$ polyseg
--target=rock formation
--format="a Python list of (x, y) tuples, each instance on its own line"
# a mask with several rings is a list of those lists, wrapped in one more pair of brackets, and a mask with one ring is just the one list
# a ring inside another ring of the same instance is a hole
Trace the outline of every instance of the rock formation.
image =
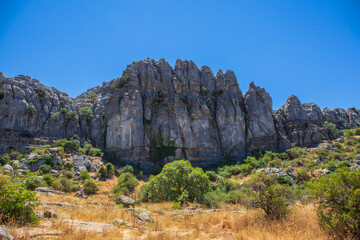
[[(252, 83), (244, 97), (241, 91), (233, 71), (219, 72), (215, 75), (209, 67), (204, 66), (199, 69), (192, 61), (177, 60), (174, 69), (163, 59), (158, 61), (148, 59), (128, 65), (121, 77), (91, 89), (74, 99), (52, 87), (45, 86), (35, 79), (21, 75), (9, 79), (0, 73), (1, 86), (0, 97), (0, 149), (5, 152), (10, 148), (22, 148), (47, 143), (59, 138), (79, 136), (82, 143), (89, 141), (101, 148), (110, 156), (118, 161), (139, 163), (146, 169), (155, 164), (162, 164), (175, 159), (187, 159), (196, 165), (214, 164), (228, 154), (238, 161), (255, 150), (284, 150), (295, 144), (299, 146), (309, 146), (318, 144), (327, 134), (323, 127), (324, 121), (332, 122), (339, 128), (352, 128), (360, 125), (360, 111), (354, 108), (329, 110), (325, 107), (322, 111), (313, 103), (302, 103), (294, 96), (290, 96), (281, 109), (273, 111), (271, 97), (265, 90)], [(93, 116), (85, 116), (81, 110), (85, 105), (92, 109)]]

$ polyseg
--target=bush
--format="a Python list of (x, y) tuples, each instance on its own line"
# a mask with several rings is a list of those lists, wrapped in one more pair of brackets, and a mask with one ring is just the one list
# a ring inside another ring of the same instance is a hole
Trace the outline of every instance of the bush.
[(94, 102), (98, 99), (98, 95), (94, 93), (90, 94), (88, 98), (90, 102)]
[(78, 143), (74, 141), (73, 141), (68, 140), (64, 142), (63, 147), (64, 151), (67, 152), (78, 152), (80, 147)]
[(148, 202), (150, 200), (149, 197), (149, 187), (148, 187), (149, 185), (147, 184), (145, 184), (140, 187), (140, 192), (139, 197), (142, 202)]
[(36, 112), (36, 110), (33, 104), (31, 102), (25, 109), (25, 114), (29, 116), (29, 117), (33, 117)]
[(126, 172), (134, 174), (132, 173), (134, 173), (134, 169), (131, 165), (127, 165), (123, 167), (122, 170), (124, 173)]
[(76, 111), (69, 111), (71, 112), (66, 112), (65, 117), (66, 120), (69, 121), (76, 121), (78, 119), (78, 115)]
[(0, 100), (1, 100), (5, 97), (5, 93), (1, 88), (0, 90)]
[(326, 121), (325, 121), (323, 125), (324, 127), (327, 131), (330, 139), (334, 140), (335, 139), (339, 137), (339, 130), (337, 129), (335, 124), (334, 123), (330, 123)]
[(216, 181), (217, 177), (218, 177), (215, 171), (206, 171), (205, 173), (209, 178), (210, 181)]
[(113, 189), (115, 196), (118, 196), (124, 194), (124, 195), (128, 195), (135, 190), (136, 186), (138, 186), (139, 182), (134, 176), (133, 174), (129, 173), (123, 173), (118, 179), (118, 183)]
[(43, 187), (47, 185), (46, 184), (45, 181), (41, 178), (37, 176), (32, 176), (28, 177), (25, 181), (25, 186), (30, 190), (34, 190), (39, 187)]
[(87, 120), (91, 120), (94, 116), (92, 109), (88, 106), (87, 106), (80, 108), (79, 111), (80, 116), (84, 117)]
[(359, 239), (360, 237), (360, 189), (360, 170), (353, 170), (346, 168), (342, 168), (333, 174), (320, 176), (317, 180), (312, 180), (308, 185), (309, 190), (316, 201), (318, 205), (317, 213), (319, 218), (319, 225), (328, 231), (337, 238), (341, 239), (348, 238)]
[(70, 171), (65, 171), (64, 174), (65, 177), (69, 179), (73, 178), (73, 173)]
[(41, 175), (48, 174), (51, 172), (51, 166), (47, 165), (41, 165), (39, 168), (39, 172)]
[(54, 189), (65, 192), (70, 192), (74, 189), (73, 188), (71, 181), (67, 178), (63, 177), (64, 178), (56, 179), (53, 183), (53, 185), (52, 185)]
[(68, 111), (67, 108), (61, 108), (60, 112), (65, 115)]
[(38, 219), (33, 211), (35, 207), (39, 205), (39, 201), (36, 198), (34, 193), (26, 189), (24, 185), (20, 184), (15, 185), (9, 184), (1, 188), (0, 189), (0, 213), (1, 217), (0, 219), (0, 223), (7, 223), (12, 221), (20, 225), (28, 223), (36, 222)]
[(98, 148), (91, 147), (93, 146), (90, 144), (85, 144), (84, 147), (85, 154), (91, 156), (101, 156), (102, 153), (100, 149)]
[(289, 212), (289, 205), (292, 204), (292, 195), (291, 188), (287, 185), (283, 185), (278, 183), (276, 175), (270, 175), (263, 172), (253, 176), (245, 185), (250, 189), (249, 194), (249, 198), (244, 200), (245, 205), (250, 208), (258, 208), (263, 210), (268, 218), (273, 219), (279, 219), (286, 216)]
[(205, 194), (203, 199), (203, 203), (204, 203), (206, 207), (213, 208), (219, 208), (221, 203), (221, 202), (225, 202), (226, 198), (227, 198), (227, 194), (221, 191), (217, 190), (216, 191), (212, 191)]
[(63, 168), (69, 171), (74, 167), (72, 166), (74, 166), (72, 162), (65, 162), (63, 166), (65, 167)]
[(105, 166), (107, 171), (107, 177), (112, 177), (115, 173), (113, 164), (109, 163), (108, 162)]
[(107, 169), (102, 166), (101, 166), (98, 172), (99, 176), (102, 178), (107, 178), (108, 174)]
[(52, 115), (52, 120), (57, 122), (58, 121), (60, 120), (60, 112), (57, 112)]
[(10, 162), (11, 159), (9, 154), (7, 153), (5, 153), (5, 154), (1, 156), (0, 160), (0, 164), (3, 165), (4, 165)]
[(39, 87), (35, 89), (36, 92), (40, 98), (44, 98), (46, 95), (47, 91), (44, 89), (40, 87)]
[(113, 82), (112, 88), (122, 88), (125, 84), (128, 79), (129, 78), (127, 74), (125, 74), (119, 78), (114, 79), (114, 84)]
[(44, 176), (43, 174), (43, 179), (46, 183), (48, 186), (52, 186), (53, 183), (55, 179), (49, 174), (45, 174)]
[(89, 172), (85, 170), (81, 172), (80, 175), (80, 180), (81, 178), (84, 182), (86, 179), (90, 179), (91, 177), (89, 173), (87, 173)]
[(355, 128), (354, 130), (354, 134), (358, 136), (360, 136), (360, 128)]
[(179, 161), (174, 161), (165, 165), (161, 173), (156, 176), (150, 180), (149, 185), (149, 196), (151, 200), (158, 201), (178, 201), (179, 198), (185, 191), (188, 195), (188, 200), (191, 201), (197, 200), (200, 201), (203, 199), (204, 194), (210, 190), (210, 184), (209, 177), (205, 174), (201, 168), (193, 168), (189, 161), (181, 160)]
[(91, 194), (95, 194), (99, 189), (96, 183), (91, 179), (86, 179), (84, 183), (83, 187), (85, 194), (89, 195)]

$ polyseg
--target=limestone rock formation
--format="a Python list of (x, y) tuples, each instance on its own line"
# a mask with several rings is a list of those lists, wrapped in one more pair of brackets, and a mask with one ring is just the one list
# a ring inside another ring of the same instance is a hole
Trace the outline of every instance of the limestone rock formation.
[[(177, 159), (187, 159), (197, 166), (219, 162), (226, 155), (232, 156), (234, 160), (240, 160), (255, 150), (285, 150), (293, 144), (300, 146), (310, 146), (318, 144), (327, 135), (322, 126), (325, 121), (335, 123), (338, 128), (354, 128), (360, 124), (360, 111), (354, 108), (332, 110), (325, 108), (321, 111), (315, 103), (302, 103), (294, 96), (290, 96), (281, 109), (273, 111), (271, 97), (265, 90), (251, 83), (244, 97), (232, 70), (215, 74), (208, 66), (197, 67), (192, 61), (177, 60), (174, 69), (163, 59), (156, 61), (152, 59), (140, 60), (127, 66), (120, 77), (90, 89), (74, 99), (52, 87), (45, 86), (35, 79), (21, 75), (9, 78), (0, 73), (0, 152), (8, 151), (13, 148), (20, 149), (35, 145), (48, 144), (59, 138), (70, 138), (77, 134), (82, 145), (87, 139), (105, 151), (108, 157), (120, 161), (138, 163), (145, 169)], [(89, 107), (92, 112), (91, 116), (82, 114), (82, 107)]]

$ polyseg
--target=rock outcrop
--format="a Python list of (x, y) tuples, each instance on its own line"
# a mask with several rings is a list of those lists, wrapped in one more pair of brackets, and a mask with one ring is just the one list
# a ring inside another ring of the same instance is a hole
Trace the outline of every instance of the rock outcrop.
[[(354, 108), (329, 110), (325, 107), (322, 111), (313, 103), (302, 103), (294, 96), (290, 96), (281, 109), (273, 111), (271, 97), (265, 90), (252, 83), (244, 97), (241, 91), (233, 71), (219, 72), (215, 75), (209, 67), (205, 66), (199, 68), (191, 61), (177, 60), (174, 69), (163, 59), (158, 61), (147, 59), (142, 61), (134, 62), (126, 67), (121, 77), (91, 89), (74, 99), (56, 89), (45, 86), (35, 79), (21, 75), (9, 79), (0, 73), (1, 87), (0, 98), (0, 149), (5, 152), (10, 148), (18, 148), (49, 143), (56, 139), (78, 135), (82, 144), (89, 139), (93, 144), (107, 152), (107, 156), (123, 162), (140, 163), (143, 168), (149, 168), (155, 164), (161, 164), (177, 159), (187, 159), (196, 165), (214, 164), (228, 154), (238, 161), (255, 150), (284, 150), (295, 144), (299, 146), (309, 146), (318, 144), (327, 134), (323, 126), (324, 121), (332, 122), (339, 128), (354, 128), (360, 124), (360, 111)], [(90, 117), (82, 114), (82, 107), (89, 107), (94, 114)]]

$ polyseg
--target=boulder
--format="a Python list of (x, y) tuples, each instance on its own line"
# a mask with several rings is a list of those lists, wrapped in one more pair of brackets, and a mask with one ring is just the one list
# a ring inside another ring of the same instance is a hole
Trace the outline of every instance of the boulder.
[(87, 170), (91, 167), (92, 160), (89, 156), (85, 155), (78, 155), (74, 156), (74, 171), (82, 173), (80, 172)]
[(82, 198), (86, 198), (86, 196), (84, 192), (84, 190), (81, 190), (77, 192), (74, 194), (74, 197)]
[(5, 174), (9, 174), (13, 172), (13, 169), (11, 165), (7, 164), (5, 165), (3, 170)]
[(325, 174), (329, 174), (333, 171), (331, 171), (327, 169), (319, 169), (318, 171), (321, 173)]
[(116, 203), (119, 204), (123, 204), (125, 206), (133, 205), (135, 202), (135, 200), (131, 199), (131, 198), (124, 195), (121, 195), (116, 198)]
[(6, 227), (5, 225), (0, 225), (0, 239), (3, 240), (13, 240), (14, 238), (10, 235), (9, 231)]
[(144, 213), (145, 212), (141, 212), (136, 214), (135, 214), (138, 218), (139, 219), (142, 221), (147, 222), (153, 221), (153, 220), (150, 214)]
[(284, 169), (280, 168), (264, 168), (257, 170), (255, 173), (257, 174), (261, 172), (266, 172), (270, 174), (275, 174), (277, 176), (282, 176), (287, 178), (292, 182), (290, 183), (295, 184), (295, 182), (293, 178), (294, 177), (292, 177), (286, 173)]
[(355, 158), (355, 160), (360, 160), (360, 155), (357, 155)]

